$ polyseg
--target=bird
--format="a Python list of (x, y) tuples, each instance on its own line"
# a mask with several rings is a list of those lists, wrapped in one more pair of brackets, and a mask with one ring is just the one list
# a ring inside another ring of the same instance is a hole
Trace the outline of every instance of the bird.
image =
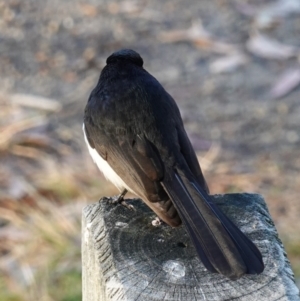
[(218, 273), (232, 280), (236, 280), (247, 274), (259, 274), (263, 272), (264, 266), (261, 253), (254, 243), (223, 213), (213, 201), (192, 145), (185, 130), (179, 109), (174, 99), (163, 87), (156, 78), (144, 69), (142, 57), (135, 51), (130, 49), (122, 49), (113, 53), (107, 58), (106, 63), (100, 74), (99, 81), (91, 93), (85, 108), (83, 126), (84, 138), (91, 156), (106, 178), (114, 184), (121, 192), (119, 200), (123, 199), (128, 190), (140, 197), (157, 215), (161, 220), (172, 227), (178, 227), (183, 223), (199, 257), (206, 269), (213, 273)]

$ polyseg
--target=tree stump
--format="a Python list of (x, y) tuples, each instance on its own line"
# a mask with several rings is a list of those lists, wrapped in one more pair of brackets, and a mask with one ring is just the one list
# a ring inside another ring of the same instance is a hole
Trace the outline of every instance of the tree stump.
[(139, 200), (126, 200), (135, 207), (135, 211), (127, 209), (123, 206), (110, 204), (105, 197), (98, 203), (89, 205), (83, 209), (82, 246), (83, 281), (83, 301), (132, 301), (139, 300), (143, 301), (200, 300), (219, 301), (224, 300), (247, 301), (300, 300), (299, 291), (295, 284), (292, 270), (284, 249), (263, 199), (259, 194), (240, 194), (214, 195), (213, 199), (216, 203), (258, 247), (262, 253), (265, 266), (265, 271), (260, 275), (247, 275), (236, 281), (232, 281), (221, 275), (212, 273), (206, 270), (197, 256), (194, 248), (183, 226), (178, 228), (173, 228), (164, 224), (156, 227), (151, 224), (156, 216), (150, 209)]

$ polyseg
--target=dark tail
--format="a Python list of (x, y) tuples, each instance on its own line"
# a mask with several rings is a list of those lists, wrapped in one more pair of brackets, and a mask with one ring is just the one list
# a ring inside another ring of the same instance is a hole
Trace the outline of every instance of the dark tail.
[(244, 274), (260, 274), (264, 269), (261, 253), (257, 248), (231, 221), (212, 201), (210, 197), (190, 175), (189, 179), (182, 171), (176, 171), (172, 174), (168, 176), (162, 183), (178, 211), (180, 216), (186, 227), (200, 258), (207, 269), (212, 272), (217, 272), (233, 280), (240, 278)]

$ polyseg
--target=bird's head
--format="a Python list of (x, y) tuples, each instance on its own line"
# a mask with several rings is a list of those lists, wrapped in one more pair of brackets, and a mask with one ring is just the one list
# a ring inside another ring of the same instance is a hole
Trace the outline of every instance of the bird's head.
[(133, 50), (129, 49), (122, 49), (120, 50), (115, 52), (108, 57), (106, 61), (107, 64), (110, 64), (118, 62), (125, 62), (127, 61), (132, 63), (138, 66), (142, 67), (143, 65), (143, 60), (139, 54)]

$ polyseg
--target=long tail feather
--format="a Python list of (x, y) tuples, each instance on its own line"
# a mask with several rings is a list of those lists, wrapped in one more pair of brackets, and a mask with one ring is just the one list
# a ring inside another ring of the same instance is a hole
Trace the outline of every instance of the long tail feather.
[(179, 213), (197, 250), (198, 254), (206, 268), (212, 272), (218, 272), (231, 279), (238, 279), (244, 274), (258, 274), (262, 272), (264, 268), (261, 254), (257, 248), (227, 217), (212, 201), (209, 195), (198, 184), (191, 176), (187, 177), (181, 170), (176, 171), (164, 180), (163, 184)]

